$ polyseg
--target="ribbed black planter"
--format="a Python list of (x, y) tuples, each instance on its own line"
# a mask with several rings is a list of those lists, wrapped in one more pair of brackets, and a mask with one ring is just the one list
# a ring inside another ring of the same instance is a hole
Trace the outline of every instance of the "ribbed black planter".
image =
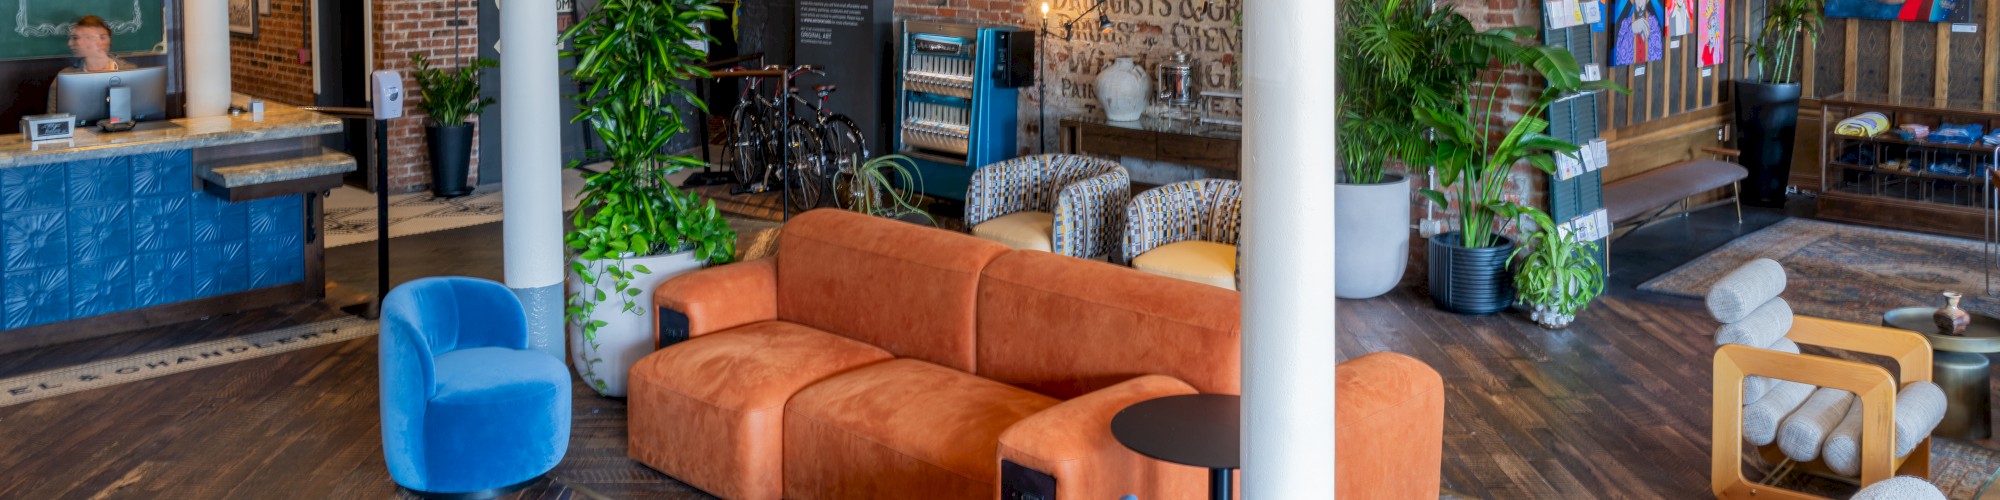
[(472, 142), (475, 134), (474, 125), (469, 124), (441, 127), (432, 124), (426, 127), (432, 178), (432, 190), (435, 196), (448, 198), (468, 195), (472, 190), (467, 183)]
[(1801, 88), (1799, 84), (1774, 84), (1740, 80), (1734, 82), (1735, 119), (1739, 133), (1738, 146), (1741, 153), (1740, 161), (1750, 172), (1744, 183), (1743, 204), (1765, 207), (1782, 207), (1785, 202), (1785, 189), (1791, 170)]
[(1461, 233), (1451, 232), (1429, 238), (1428, 248), (1429, 290), (1432, 299), (1438, 307), (1455, 313), (1481, 315), (1497, 313), (1510, 307), (1514, 301), (1515, 293), (1512, 276), (1505, 265), (1515, 248), (1514, 242), (1503, 237), (1496, 237), (1498, 244), (1484, 248), (1464, 248), (1461, 243)]

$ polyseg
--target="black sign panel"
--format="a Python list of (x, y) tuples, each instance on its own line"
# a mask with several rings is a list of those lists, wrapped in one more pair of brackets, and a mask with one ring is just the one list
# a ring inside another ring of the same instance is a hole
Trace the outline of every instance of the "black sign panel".
[(890, 153), (887, 140), (891, 118), (889, 82), (893, 82), (895, 36), (892, 21), (894, 4), (892, 0), (798, 0), (796, 7), (796, 59), (798, 64), (825, 66), (826, 76), (804, 75), (796, 84), (808, 100), (817, 99), (811, 93), (815, 85), (831, 84), (838, 86), (826, 105), (830, 110), (850, 116), (867, 136), (870, 156)]

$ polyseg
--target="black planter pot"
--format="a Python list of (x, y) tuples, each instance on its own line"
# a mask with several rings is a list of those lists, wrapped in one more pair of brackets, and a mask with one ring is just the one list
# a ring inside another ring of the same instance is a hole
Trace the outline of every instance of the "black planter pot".
[(1430, 296), (1438, 307), (1455, 313), (1479, 315), (1493, 314), (1509, 308), (1514, 303), (1515, 295), (1512, 276), (1508, 271), (1506, 263), (1516, 247), (1513, 241), (1498, 236), (1498, 245), (1482, 248), (1464, 248), (1461, 243), (1461, 233), (1451, 232), (1429, 238), (1428, 251)]
[(1799, 84), (1772, 84), (1740, 80), (1734, 82), (1735, 120), (1739, 131), (1738, 146), (1741, 153), (1740, 162), (1750, 171), (1745, 181), (1742, 203), (1761, 207), (1782, 207), (1785, 202), (1785, 189), (1791, 170), (1801, 88)]
[(453, 126), (442, 126), (430, 125), (426, 127), (433, 192), (435, 196), (448, 198), (468, 195), (472, 190), (467, 183), (472, 142), (475, 135), (474, 124), (461, 124)]

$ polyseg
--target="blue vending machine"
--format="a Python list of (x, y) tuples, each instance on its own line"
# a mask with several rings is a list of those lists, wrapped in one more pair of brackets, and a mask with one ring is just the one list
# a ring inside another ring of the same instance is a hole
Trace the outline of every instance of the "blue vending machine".
[(1033, 36), (1011, 27), (987, 27), (912, 21), (906, 21), (903, 26), (897, 106), (896, 151), (916, 160), (925, 194), (963, 201), (972, 171), (978, 167), (1015, 157), (1018, 132), (1018, 87), (1032, 83)]

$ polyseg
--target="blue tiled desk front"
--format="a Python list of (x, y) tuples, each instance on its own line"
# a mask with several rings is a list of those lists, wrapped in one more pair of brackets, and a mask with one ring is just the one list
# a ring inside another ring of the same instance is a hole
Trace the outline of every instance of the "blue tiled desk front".
[(300, 282), (304, 280), (304, 226), (303, 194), (232, 203), (194, 188), (191, 153), (185, 150), (0, 170), (0, 276), (0, 325), (12, 329)]

